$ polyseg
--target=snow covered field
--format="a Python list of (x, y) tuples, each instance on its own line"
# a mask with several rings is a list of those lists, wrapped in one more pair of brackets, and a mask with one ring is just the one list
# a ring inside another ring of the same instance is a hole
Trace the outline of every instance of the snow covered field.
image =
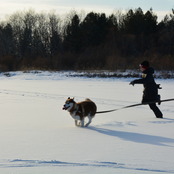
[[(75, 127), (74, 122), (67, 111), (63, 111), (62, 107), (67, 97), (75, 97), (75, 101), (81, 101), (88, 97), (96, 103), (99, 111), (113, 109), (140, 102), (143, 88), (142, 85), (130, 86), (129, 83), (132, 79), (128, 78), (122, 78), (118, 79), (110, 78), (88, 78), (66, 77), (64, 73), (51, 73), (47, 72), (31, 73), (14, 72), (10, 74), (10, 78), (0, 74), (0, 173), (5, 174), (70, 174), (76, 174), (80, 173), (87, 174), (113, 174), (149, 174), (174, 173), (174, 102), (169, 102), (163, 103), (159, 106), (164, 115), (164, 119), (156, 119), (152, 112), (147, 106), (141, 106), (103, 114), (97, 114), (88, 128), (81, 128)], [(162, 85), (163, 89), (159, 91), (163, 99), (174, 98), (173, 88), (174, 86), (174, 80), (165, 80), (157, 79), (156, 81)]]

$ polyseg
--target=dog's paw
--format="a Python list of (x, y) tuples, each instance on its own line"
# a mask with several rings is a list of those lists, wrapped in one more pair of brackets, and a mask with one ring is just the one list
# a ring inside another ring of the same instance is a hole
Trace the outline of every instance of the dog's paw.
[(77, 122), (75, 123), (76, 127), (82, 127), (81, 123), (79, 122)]

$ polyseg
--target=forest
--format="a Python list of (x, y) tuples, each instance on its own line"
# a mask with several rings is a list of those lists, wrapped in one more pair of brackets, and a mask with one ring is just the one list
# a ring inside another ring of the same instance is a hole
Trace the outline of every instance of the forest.
[(38, 13), (33, 10), (29, 10), (21, 12), (17, 12), (11, 15), (6, 19), (0, 21), (0, 71), (33, 70), (31, 69), (50, 70), (100, 70), (137, 69), (140, 62), (144, 60), (149, 60), (154, 67), (159, 70), (174, 70), (174, 9), (171, 10), (171, 13), (166, 15), (162, 20), (158, 22), (158, 17), (151, 8), (145, 12), (140, 8), (135, 9), (130, 9), (125, 12), (117, 11), (112, 14), (108, 15), (101, 13), (90, 12), (86, 14), (80, 13), (73, 11), (65, 17), (61, 17), (53, 12), (47, 13)]

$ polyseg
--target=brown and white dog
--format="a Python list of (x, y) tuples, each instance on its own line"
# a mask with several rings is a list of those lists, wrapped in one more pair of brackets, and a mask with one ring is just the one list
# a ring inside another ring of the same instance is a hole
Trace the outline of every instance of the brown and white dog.
[[(74, 98), (70, 98), (70, 96), (65, 102), (64, 107), (63, 105), (63, 110), (65, 110), (69, 111), (71, 116), (72, 116), (73, 119), (75, 119), (75, 125), (79, 127), (85, 127), (83, 126), (87, 127), (91, 122), (96, 113), (97, 108), (95, 103), (89, 99), (87, 99), (84, 101), (76, 103), (74, 100)], [(85, 116), (86, 117), (88, 117), (89, 121), (84, 125)]]

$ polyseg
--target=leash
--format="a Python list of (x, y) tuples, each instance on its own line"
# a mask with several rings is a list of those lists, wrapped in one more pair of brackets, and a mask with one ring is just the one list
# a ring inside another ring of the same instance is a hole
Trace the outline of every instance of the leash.
[(98, 114), (112, 112), (123, 109), (134, 107), (142, 105), (146, 105), (155, 103), (159, 103), (159, 104), (163, 102), (174, 101), (174, 98), (170, 99), (161, 100), (158, 102), (159, 101), (154, 101), (145, 103), (141, 103), (130, 105), (115, 109), (104, 111), (100, 111), (95, 113)]

